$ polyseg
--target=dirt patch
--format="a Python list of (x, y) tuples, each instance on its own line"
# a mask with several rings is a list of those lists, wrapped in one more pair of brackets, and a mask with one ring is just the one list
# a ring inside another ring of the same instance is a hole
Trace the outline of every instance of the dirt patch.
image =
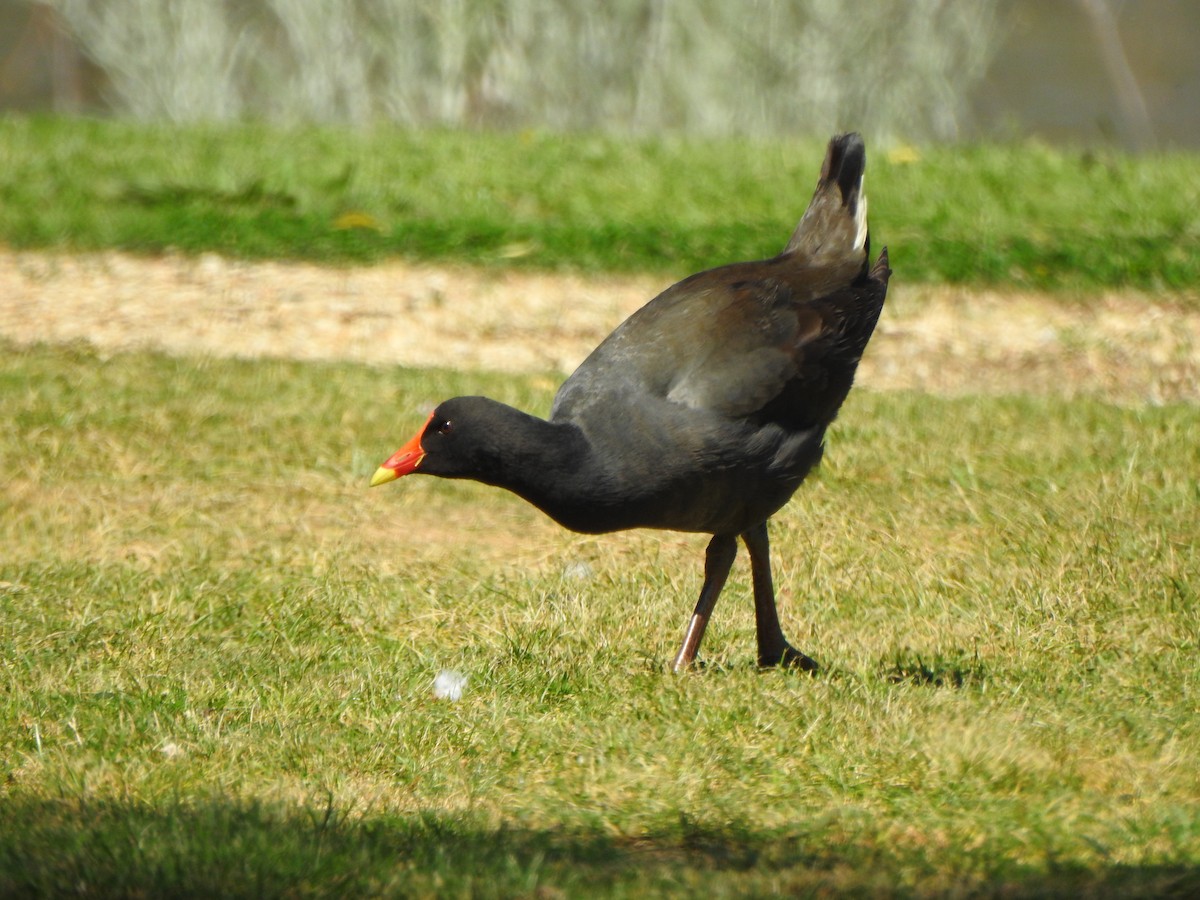
[[(590, 276), (497, 271), (391, 262), (367, 267), (337, 268), (298, 263), (231, 261), (217, 256), (145, 258), (115, 253), (76, 256), (0, 251), (0, 336), (16, 343), (86, 341), (104, 350), (151, 348), (182, 354), (351, 360), (376, 364), (535, 372), (570, 372), (612, 328), (671, 282), (661, 276)], [(1111, 293), (1083, 300), (1009, 291), (979, 291), (905, 284), (899, 271), (878, 331), (860, 368), (859, 383), (879, 389), (917, 389), (946, 394), (1023, 392), (1101, 396), (1125, 403), (1200, 402), (1200, 314), (1195, 303), (1131, 293)]]

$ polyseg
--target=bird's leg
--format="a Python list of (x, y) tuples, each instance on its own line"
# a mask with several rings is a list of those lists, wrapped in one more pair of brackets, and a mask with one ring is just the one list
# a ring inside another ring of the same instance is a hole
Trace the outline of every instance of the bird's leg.
[(680, 649), (673, 664), (674, 671), (679, 672), (687, 669), (693, 664), (712, 611), (730, 572), (737, 550), (736, 537), (716, 534), (709, 543), (706, 553), (704, 583)]
[(745, 532), (741, 536), (749, 552), (751, 560), (758, 652), (758, 664), (762, 667), (781, 665), (815, 672), (818, 667), (816, 662), (787, 643), (781, 627), (777, 612), (771, 570), (767, 527), (765, 522)]

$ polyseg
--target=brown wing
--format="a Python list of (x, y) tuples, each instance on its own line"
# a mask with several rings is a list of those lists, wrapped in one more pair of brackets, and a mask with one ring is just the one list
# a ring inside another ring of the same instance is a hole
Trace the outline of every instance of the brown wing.
[(695, 342), (706, 349), (698, 355), (693, 351), (666, 392), (668, 399), (731, 417), (776, 422), (801, 429), (831, 420), (849, 390), (855, 369), (879, 315), (886, 287), (886, 254), (872, 273), (861, 267), (857, 278), (835, 271), (763, 266), (718, 286), (710, 286), (715, 296), (708, 304), (716, 340)]

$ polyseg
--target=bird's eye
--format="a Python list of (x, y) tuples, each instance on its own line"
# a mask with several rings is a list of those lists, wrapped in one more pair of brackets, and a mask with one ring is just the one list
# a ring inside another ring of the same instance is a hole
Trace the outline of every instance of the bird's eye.
[(451, 421), (447, 420), (440, 423), (437, 428), (437, 432), (444, 435), (450, 433), (453, 428)]

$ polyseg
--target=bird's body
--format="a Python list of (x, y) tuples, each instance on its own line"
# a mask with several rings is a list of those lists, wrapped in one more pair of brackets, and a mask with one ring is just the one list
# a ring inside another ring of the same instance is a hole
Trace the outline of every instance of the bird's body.
[(483, 397), (459, 397), (439, 405), (422, 431), (378, 470), (374, 484), (414, 471), (451, 478), (467, 478), (510, 489), (571, 530), (593, 533), (645, 527), (711, 533), (703, 592), (675, 667), (689, 666), (742, 536), (751, 554), (759, 629), (759, 662), (816, 665), (786, 644), (776, 618), (765, 523), (787, 501), (822, 455), (825, 431), (850, 391), (857, 365), (882, 309), (889, 273), (886, 251), (870, 266), (862, 178), (866, 153), (857, 134), (832, 139), (814, 198), (783, 253), (772, 259), (728, 265), (696, 274), (672, 286), (628, 318), (596, 348), (559, 389), (547, 421)]

